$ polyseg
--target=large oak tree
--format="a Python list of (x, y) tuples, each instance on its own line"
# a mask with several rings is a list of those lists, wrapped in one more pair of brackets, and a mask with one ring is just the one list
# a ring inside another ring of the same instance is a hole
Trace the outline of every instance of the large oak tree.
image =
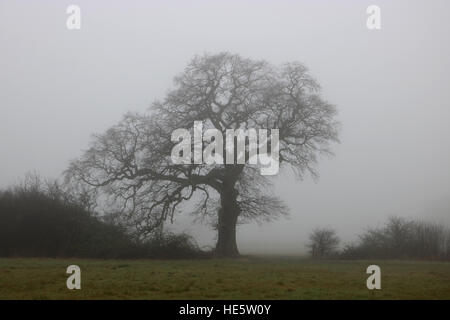
[(289, 167), (300, 177), (306, 172), (316, 174), (314, 167), (319, 153), (329, 153), (330, 142), (336, 141), (338, 124), (335, 120), (336, 108), (322, 99), (319, 94), (319, 86), (301, 63), (289, 63), (276, 67), (264, 61), (256, 61), (228, 53), (196, 56), (175, 80), (175, 88), (170, 91), (164, 100), (155, 102), (146, 114), (129, 114), (103, 134), (95, 136), (89, 149), (78, 159), (72, 162), (67, 172), (67, 177), (91, 186), (100, 194), (117, 205), (117, 210), (141, 232), (150, 233), (167, 219), (172, 219), (182, 203), (192, 199), (197, 202), (196, 213), (214, 218), (218, 233), (215, 253), (219, 256), (235, 256), (239, 254), (236, 242), (236, 227), (238, 223), (254, 219), (268, 220), (287, 212), (287, 207), (272, 193), (270, 177), (261, 175), (257, 167), (247, 164), (174, 164), (171, 160), (171, 152), (174, 145), (170, 137), (174, 130), (180, 128), (192, 130), (194, 121), (203, 121), (203, 129), (212, 128), (220, 130), (224, 136), (227, 129), (279, 129), (279, 159), (281, 168)]

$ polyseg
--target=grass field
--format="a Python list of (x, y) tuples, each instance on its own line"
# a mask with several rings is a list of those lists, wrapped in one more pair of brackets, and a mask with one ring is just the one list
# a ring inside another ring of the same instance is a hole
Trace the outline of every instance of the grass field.
[[(450, 263), (429, 262), (381, 261), (317, 261), (289, 258), (243, 258), (238, 260), (184, 260), (180, 261), (138, 260), (131, 261), (125, 260), (41, 259), (0, 259), (0, 299), (450, 299)], [(378, 264), (381, 268), (382, 290), (368, 290), (365, 285), (368, 275), (364, 272), (369, 264)], [(66, 286), (66, 267), (72, 263), (81, 267), (81, 290), (68, 290)]]

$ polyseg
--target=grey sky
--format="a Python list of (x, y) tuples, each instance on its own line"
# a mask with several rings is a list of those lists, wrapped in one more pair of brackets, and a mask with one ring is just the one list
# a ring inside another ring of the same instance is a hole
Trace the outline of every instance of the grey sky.
[[(315, 183), (309, 177), (299, 182), (286, 173), (279, 175), (276, 191), (293, 211), (289, 219), (261, 226), (255, 224), (241, 227), (237, 237), (242, 252), (270, 251), (301, 252), (309, 231), (316, 226), (335, 227), (344, 240), (350, 240), (366, 226), (380, 224), (390, 215), (417, 217), (443, 222), (450, 221), (450, 36), (449, 1), (418, 1), (144, 1), (46, 1), (0, 0), (0, 188), (21, 180), (26, 172), (36, 170), (43, 176), (58, 177), (71, 159), (77, 157), (87, 147), (91, 134), (100, 132), (117, 122), (126, 111), (143, 111), (156, 99), (161, 99), (172, 85), (172, 79), (196, 53), (227, 51), (277, 64), (296, 59), (305, 64), (323, 87), (323, 96), (337, 106), (342, 127), (341, 144), (334, 147), (335, 157), (321, 159), (318, 166), (321, 178)], [(366, 9), (371, 3), (381, 6), (382, 30), (372, 32), (366, 28)], [(82, 15), (82, 29), (75, 31), (66, 30), (66, 9), (69, 4), (79, 4)], [(181, 218), (176, 228), (191, 231), (203, 243), (211, 243), (214, 236), (207, 228), (189, 225)]]

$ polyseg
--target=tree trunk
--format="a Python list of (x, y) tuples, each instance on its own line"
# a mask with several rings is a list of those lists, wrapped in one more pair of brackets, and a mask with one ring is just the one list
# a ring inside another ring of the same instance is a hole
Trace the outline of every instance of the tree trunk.
[(221, 208), (218, 214), (218, 237), (215, 254), (220, 257), (235, 257), (239, 256), (236, 240), (236, 226), (239, 213), (239, 207), (237, 201), (237, 191), (233, 188), (225, 188), (221, 194)]

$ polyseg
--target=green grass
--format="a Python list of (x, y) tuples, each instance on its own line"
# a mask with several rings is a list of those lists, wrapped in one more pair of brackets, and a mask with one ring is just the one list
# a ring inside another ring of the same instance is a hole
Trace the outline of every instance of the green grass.
[[(237, 260), (191, 260), (174, 261), (152, 260), (97, 260), (75, 259), (39, 259), (0, 259), (0, 299), (450, 299), (450, 263), (431, 262), (381, 261), (316, 261), (292, 258), (244, 258)], [(376, 264), (381, 267), (382, 279), (382, 289), (369, 291), (365, 286), (368, 275), (364, 272), (369, 264)], [(66, 267), (72, 264), (80, 265), (82, 290), (68, 290), (66, 286)]]

